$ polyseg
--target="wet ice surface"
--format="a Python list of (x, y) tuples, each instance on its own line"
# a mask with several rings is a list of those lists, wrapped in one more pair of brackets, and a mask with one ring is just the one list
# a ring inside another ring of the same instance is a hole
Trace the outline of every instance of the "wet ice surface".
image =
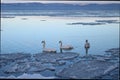
[(57, 77), (45, 77), (39, 74), (27, 74), (25, 73), (21, 75), (17, 77), (16, 77), (12, 75), (7, 77), (2, 77), (0, 78), (13, 79), (17, 79), (15, 78), (20, 79), (55, 79)]
[(31, 54), (23, 53), (5, 54), (1, 54), (0, 57), (0, 78), (28, 78), (53, 79), (57, 78), (58, 79), (96, 79), (96, 78), (103, 79), (120, 79), (118, 78), (119, 74), (119, 48), (115, 48), (107, 50), (105, 55), (92, 55), (80, 56), (79, 54), (71, 52), (59, 53), (43, 53)]
[(118, 66), (113, 63), (101, 61), (96, 60), (92, 60), (88, 61), (89, 60), (83, 60), (85, 61), (80, 61), (74, 64), (68, 68), (64, 68), (63, 70), (58, 73), (57, 74), (57, 75), (65, 78), (69, 78), (82, 79), (92, 79), (96, 77), (101, 76), (106, 74), (110, 71), (116, 68)]

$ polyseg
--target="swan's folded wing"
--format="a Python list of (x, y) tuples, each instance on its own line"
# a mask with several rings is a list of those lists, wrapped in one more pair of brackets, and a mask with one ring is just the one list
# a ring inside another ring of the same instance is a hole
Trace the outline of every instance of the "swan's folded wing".
[(74, 48), (70, 45), (65, 45), (60, 48), (64, 49), (72, 49)]
[(43, 52), (56, 52), (56, 50), (51, 48), (47, 48), (43, 49)]

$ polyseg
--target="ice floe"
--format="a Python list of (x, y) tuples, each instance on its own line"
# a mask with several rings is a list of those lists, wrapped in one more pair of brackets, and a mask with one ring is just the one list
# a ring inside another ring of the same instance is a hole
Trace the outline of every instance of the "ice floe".
[(92, 79), (96, 77), (100, 76), (104, 74), (106, 74), (106, 72), (111, 71), (111, 67), (113, 66), (113, 63), (103, 61), (93, 60), (87, 61), (89, 60), (83, 60), (85, 61), (80, 61), (67, 68), (65, 68), (61, 71), (57, 73), (56, 74), (56, 75), (61, 77), (70, 79), (71, 77), (77, 79), (75, 78), (80, 79)]
[[(66, 78), (69, 79), (97, 79), (95, 78), (104, 79), (118, 79), (119, 69), (119, 48), (114, 48), (107, 50), (105, 55), (91, 55), (81, 56), (78, 54), (73, 52), (57, 53), (40, 53), (32, 55), (32, 54), (17, 53), (13, 54), (1, 54), (0, 57), (0, 79), (5, 78), (9, 79), (13, 78), (24, 78), (28, 79), (29, 78), (34, 79), (32, 78), (44, 79), (48, 79), (52, 77), (49, 76), (53, 76), (52, 78), (56, 77), (62, 79)], [(51, 73), (47, 74), (45, 74), (49, 72)], [(40, 74), (41, 73), (43, 74)], [(48, 77), (45, 77), (46, 76)]]

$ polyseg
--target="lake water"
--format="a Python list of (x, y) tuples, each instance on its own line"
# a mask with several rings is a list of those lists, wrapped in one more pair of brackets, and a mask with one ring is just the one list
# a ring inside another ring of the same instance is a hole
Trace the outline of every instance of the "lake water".
[(57, 52), (61, 52), (59, 50), (59, 41), (61, 40), (63, 43), (63, 45), (69, 44), (73, 46), (75, 48), (69, 52), (76, 52), (80, 54), (80, 55), (84, 55), (85, 53), (85, 51), (84, 46), (86, 38), (88, 40), (91, 46), (89, 50), (89, 54), (104, 54), (104, 51), (111, 48), (118, 48), (119, 46), (119, 23), (108, 23), (101, 25), (68, 25), (68, 23), (85, 22), (95, 22), (95, 20), (118, 20), (119, 22), (119, 17), (67, 17), (55, 17), (37, 16), (18, 16), (14, 18), (1, 18), (1, 52), (2, 54), (7, 53), (12, 53), (21, 52), (34, 54), (37, 53), (41, 53), (42, 51), (42, 46), (41, 41), (44, 40), (46, 41), (46, 48), (53, 48), (57, 50)]

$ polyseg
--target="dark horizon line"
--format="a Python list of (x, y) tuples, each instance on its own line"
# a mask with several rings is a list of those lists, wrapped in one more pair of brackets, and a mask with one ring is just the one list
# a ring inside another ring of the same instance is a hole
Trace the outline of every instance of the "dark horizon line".
[[(118, 0), (33, 0), (36, 1), (120, 1)], [(32, 0), (20, 0), (23, 1), (34, 1)]]
[[(44, 4), (69, 4), (67, 3), (60, 3), (54, 2), (56, 3), (52, 2), (54, 3), (48, 3), (36, 2), (25, 2), (23, 3), (19, 2), (15, 2), (17, 3), (11, 2), (13, 3), (0, 3), (1, 4), (14, 4), (21, 3), (19, 4), (31, 3)], [(93, 3), (86, 3), (89, 4), (94, 4), (103, 5), (107, 5), (107, 3), (106, 4)], [(108, 3), (109, 4), (120, 4), (120, 3)], [(70, 4), (72, 4), (71, 2)], [(74, 3), (73, 2), (73, 4), (74, 4)]]

